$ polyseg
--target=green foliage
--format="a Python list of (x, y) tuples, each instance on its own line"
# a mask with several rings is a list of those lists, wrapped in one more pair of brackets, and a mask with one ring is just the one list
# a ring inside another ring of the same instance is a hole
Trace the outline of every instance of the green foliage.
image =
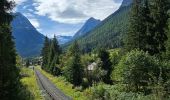
[(104, 49), (100, 49), (99, 52), (98, 57), (99, 55), (99, 57), (102, 62), (101, 66), (100, 66), (102, 70), (105, 70), (107, 72), (105, 76), (102, 78), (104, 82), (109, 84), (110, 83), (111, 85), (112, 82), (111, 81), (110, 74), (111, 76), (112, 66), (112, 62), (111, 64), (110, 59), (109, 52), (108, 52)]
[[(97, 63), (98, 67), (97, 65), (96, 68), (92, 71), (91, 72), (88, 76), (89, 81), (90, 79), (90, 84), (98, 84), (96, 83), (100, 82), (104, 80), (105, 77), (106, 79), (107, 71), (101, 68), (101, 62), (99, 62)], [(109, 79), (109, 81), (110, 81), (110, 80)]]
[(83, 88), (86, 88), (90, 86), (90, 83), (88, 79), (87, 78), (83, 78), (83, 80), (82, 84)]
[(145, 0), (137, 1), (139, 0), (134, 0), (133, 3), (133, 5), (131, 11), (130, 24), (128, 33), (125, 41), (126, 47), (127, 50), (130, 51), (134, 49), (139, 49), (144, 51), (148, 51), (151, 55), (159, 54), (163, 52), (165, 52), (166, 48), (165, 47), (165, 43), (167, 39), (166, 28), (167, 30), (168, 13), (167, 13), (169, 8), (170, 8), (168, 0), (154, 0), (148, 1), (150, 0)]
[(56, 77), (40, 69), (41, 72), (47, 77), (48, 77), (48, 78), (51, 82), (55, 84), (56, 88), (57, 87), (67, 95), (73, 98), (73, 100), (89, 100), (82, 94), (84, 93), (77, 90), (74, 88), (73, 89), (73, 85), (66, 80), (65, 77), (59, 76), (61, 77)]
[[(86, 35), (79, 38), (77, 40), (80, 46), (80, 49), (84, 51), (85, 52), (89, 52), (94, 50), (95, 49), (97, 50), (101, 48), (113, 48), (122, 47), (123, 45), (123, 37), (125, 34), (127, 30), (129, 16), (130, 6), (126, 7), (122, 7), (117, 11), (115, 13), (111, 15), (107, 18), (97, 27)], [(73, 44), (73, 42), (71, 43), (66, 45), (66, 47), (67, 47), (72, 44)]]
[(16, 66), (16, 57), (15, 44), (14, 44), (12, 35), (10, 23), (11, 23), (13, 17), (11, 13), (12, 8), (13, 10), (14, 4), (14, 3), (7, 0), (1, 0), (0, 7), (0, 98), (3, 100), (19, 100), (21, 99), (19, 95), (19, 88), (21, 84), (20, 85), (19, 78), (19, 71), (17, 67)]
[(93, 63), (97, 57), (96, 56), (95, 54), (85, 54), (81, 56), (81, 61), (83, 66), (86, 67), (91, 63)]
[(147, 40), (147, 34), (146, 36), (147, 26), (146, 26), (148, 19), (149, 21), (149, 15), (148, 17), (149, 11), (148, 4), (148, 0), (145, 0), (146, 3), (143, 4), (143, 0), (133, 0), (133, 2), (131, 10), (130, 14), (131, 12), (129, 23), (130, 23), (128, 32), (127, 33), (126, 41), (125, 42), (126, 46), (125, 48), (129, 51), (133, 50), (134, 49), (138, 49), (143, 50), (145, 51), (147, 43), (146, 44)]
[[(143, 92), (143, 93), (147, 94), (151, 92), (149, 86), (151, 85), (158, 84), (158, 80), (161, 78), (163, 83), (162, 84), (163, 84), (166, 83), (169, 77), (169, 70), (168, 65), (164, 62), (161, 63), (159, 60), (154, 57), (149, 55), (149, 54), (142, 51), (132, 50), (134, 51), (132, 51), (123, 57), (122, 58), (118, 65), (115, 69), (112, 74), (112, 79), (121, 83), (126, 84), (127, 88), (126, 86), (127, 91), (139, 92)], [(163, 85), (163, 88), (165, 88)]]
[(93, 88), (92, 89), (92, 93), (93, 93), (91, 98), (93, 99), (102, 100), (106, 99), (105, 94), (106, 96), (106, 89), (101, 85), (99, 85)]
[(67, 80), (76, 86), (78, 86), (82, 83), (83, 75), (83, 68), (81, 62), (80, 55), (79, 46), (75, 40), (75, 42), (70, 48), (68, 54), (69, 52), (70, 58), (68, 58), (68, 63), (64, 70), (64, 74)]
[(20, 72), (21, 76), (23, 76), (20, 81), (21, 81), (22, 85), (23, 85), (20, 89), (21, 93), (20, 91), (21, 95), (19, 95), (23, 98), (20, 100), (44, 100), (43, 96), (41, 95), (41, 91), (39, 90), (39, 86), (38, 86), (36, 78), (34, 74), (34, 71), (30, 69), (22, 67), (21, 66), (21, 70)]
[(153, 57), (146, 53), (142, 51), (139, 51), (135, 50), (133, 51), (132, 51), (123, 57), (122, 58), (118, 65), (115, 69), (113, 73), (112, 74), (112, 78), (117, 81), (123, 82), (123, 83), (127, 84), (128, 88), (129, 89), (133, 91), (140, 91), (145, 90), (145, 88), (148, 84), (149, 81), (152, 76), (158, 77), (158, 75), (160, 70), (159, 66), (158, 62), (160, 62)]
[(46, 35), (44, 43), (44, 47), (42, 49), (41, 54), (43, 58), (42, 69), (43, 69), (47, 70), (46, 66), (47, 68), (46, 64), (48, 63), (48, 57), (49, 45), (50, 45), (48, 37)]
[(18, 54), (16, 57), (16, 66), (21, 67), (22, 65), (22, 59)]
[(101, 83), (97, 85), (85, 90), (84, 94), (90, 99), (88, 100), (153, 100), (155, 99), (150, 99), (150, 97), (148, 96), (144, 96), (144, 95), (131, 92), (124, 92), (119, 89), (123, 87), (122, 85), (109, 85), (101, 84)]
[(168, 40), (166, 45), (166, 49), (167, 51), (165, 55), (165, 58), (169, 60), (170, 60), (170, 20), (169, 18), (168, 24), (169, 26), (167, 32)]
[(42, 50), (43, 61), (42, 68), (43, 69), (49, 72), (54, 75), (60, 75), (60, 68), (57, 67), (56, 64), (59, 64), (59, 59), (61, 52), (61, 50), (59, 46), (58, 42), (56, 38), (56, 36), (54, 36), (54, 38), (52, 40), (48, 39), (48, 37), (45, 38), (44, 46)]
[(112, 64), (113, 68), (112, 66), (113, 70), (114, 68), (119, 62), (124, 54), (124, 51), (121, 49), (111, 49), (113, 50), (109, 50), (110, 54), (110, 60)]
[(151, 22), (150, 21), (151, 26), (149, 27), (148, 28), (148, 50), (151, 55), (158, 54), (165, 51), (166, 50), (165, 45), (165, 43), (167, 39), (166, 29), (167, 29), (168, 14), (167, 12), (170, 7), (169, 4), (169, 0), (151, 0), (150, 8), (150, 12)]
[[(158, 54), (165, 50), (165, 42), (167, 39), (167, 38), (165, 30), (167, 28), (167, 24), (168, 16), (167, 12), (169, 8), (168, 4), (169, 5), (167, 0), (161, 1), (152, 1), (144, 0), (140, 1), (134, 0), (133, 5), (131, 11), (130, 24), (129, 31), (127, 35), (125, 43), (126, 45), (126, 49), (130, 51), (131, 50), (136, 49), (136, 48), (144, 51), (148, 51), (151, 55)], [(162, 17), (163, 19), (163, 20), (161, 19)]]

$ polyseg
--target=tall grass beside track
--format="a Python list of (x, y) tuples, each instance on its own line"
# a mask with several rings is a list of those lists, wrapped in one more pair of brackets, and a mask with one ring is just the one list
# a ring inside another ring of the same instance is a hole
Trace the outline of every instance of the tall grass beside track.
[(72, 98), (74, 99), (72, 100), (89, 100), (83, 95), (83, 91), (82, 93), (79, 89), (76, 88), (73, 88), (73, 85), (66, 81), (64, 77), (58, 76), (60, 77), (56, 77), (48, 73), (41, 69), (40, 68), (39, 66), (38, 69), (39, 70), (40, 70), (42, 74), (46, 76), (52, 83), (64, 93)]
[(28, 98), (25, 100), (29, 99), (27, 100), (44, 100), (43, 95), (42, 97), (41, 92), (37, 83), (35, 75), (33, 70), (28, 68), (21, 68), (21, 76), (22, 74), (21, 82), (24, 87), (25, 87), (26, 91), (30, 92), (29, 93), (25, 93), (25, 98)]

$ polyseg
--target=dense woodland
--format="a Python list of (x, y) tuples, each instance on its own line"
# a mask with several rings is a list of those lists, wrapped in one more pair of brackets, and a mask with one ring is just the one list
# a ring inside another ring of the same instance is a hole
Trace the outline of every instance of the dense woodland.
[[(53, 39), (45, 38), (44, 45), (41, 52), (42, 60), (43, 60), (41, 68), (48, 73), (53, 74), (54, 78), (61, 77), (69, 83), (66, 84), (72, 84), (72, 88), (84, 94), (82, 96), (89, 98), (86, 100), (158, 100), (170, 100), (170, 26), (170, 4), (169, 0), (134, 0), (131, 6), (122, 8), (103, 22), (102, 25), (98, 26), (95, 31), (89, 32), (87, 36), (80, 38), (72, 43), (72, 44), (66, 51), (62, 51), (55, 36)], [(25, 96), (30, 94), (19, 81), (21, 77), (19, 74), (20, 70), (20, 65), (17, 65), (20, 58), (16, 53), (10, 26), (10, 23), (13, 17), (9, 12), (11, 11), (15, 3), (4, 0), (0, 4), (0, 75), (0, 99), (5, 100), (29, 100), (36, 99)], [(29, 68), (29, 60), (25, 65)]]
[[(111, 15), (99, 24), (96, 28), (89, 32), (85, 35), (80, 37), (81, 38), (77, 38), (77, 40), (80, 46), (80, 48), (83, 52), (88, 53), (92, 51), (94, 51), (102, 47), (105, 48), (111, 49), (114, 48), (118, 48), (123, 46), (123, 38), (127, 31), (128, 27), (127, 27), (129, 23), (128, 22), (129, 18), (129, 14), (131, 6), (124, 6), (126, 7), (122, 7), (117, 11)], [(72, 42), (70, 42), (64, 45), (63, 46), (64, 49), (71, 45), (74, 41)]]
[(11, 15), (11, 11), (15, 5), (14, 2), (6, 0), (1, 0), (0, 3), (0, 99), (3, 100), (27, 100), (25, 94), (28, 93), (24, 86), (20, 83), (20, 71), (18, 67), (17, 66), (17, 56), (15, 48), (15, 44), (13, 41), (14, 37), (13, 39), (11, 29), (10, 22), (12, 21), (13, 17), (13, 15)]
[[(61, 71), (60, 76), (64, 76), (66, 80), (73, 84), (75, 87), (79, 86), (84, 91), (86, 95), (93, 100), (95, 99), (104, 100), (125, 100), (129, 99), (142, 100), (144, 99), (149, 100), (168, 100), (169, 98), (170, 86), (169, 88), (170, 74), (169, 53), (169, 36), (170, 32), (169, 25), (169, 13), (170, 5), (168, 0), (133, 0), (133, 4), (131, 6), (122, 8), (112, 15), (107, 19), (93, 31), (88, 33), (88, 35), (80, 38), (72, 44), (69, 48), (66, 53), (62, 53), (60, 56), (60, 62), (56, 66)], [(88, 66), (95, 62), (94, 69), (89, 71)], [(116, 49), (109, 49), (110, 48), (118, 48)]]

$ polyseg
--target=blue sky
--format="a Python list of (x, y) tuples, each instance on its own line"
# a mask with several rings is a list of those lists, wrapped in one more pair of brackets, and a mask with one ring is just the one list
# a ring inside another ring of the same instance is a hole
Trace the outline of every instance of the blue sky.
[(57, 35), (72, 36), (77, 31), (81, 28), (85, 21), (91, 17), (102, 20), (114, 12), (118, 9), (122, 1), (123, 0), (13, 0), (15, 1), (17, 5), (15, 9), (16, 12), (20, 12), (27, 17), (30, 21), (37, 29), (39, 31), (43, 34), (48, 36), (51, 37), (55, 34)]

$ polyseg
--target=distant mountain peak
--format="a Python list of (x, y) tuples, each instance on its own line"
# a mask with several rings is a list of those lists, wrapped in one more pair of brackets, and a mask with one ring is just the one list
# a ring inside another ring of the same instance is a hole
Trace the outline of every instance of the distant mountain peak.
[(88, 19), (80, 30), (74, 35), (73, 39), (80, 37), (84, 35), (96, 27), (101, 21), (92, 17)]
[(56, 37), (58, 40), (59, 44), (64, 44), (68, 42), (72, 39), (72, 36), (68, 36), (58, 35)]
[(121, 7), (130, 6), (128, 5), (132, 4), (133, 0), (123, 0), (122, 3)]
[(90, 17), (87, 21), (87, 22), (90, 21), (95, 21), (93, 20), (97, 21), (95, 20), (101, 21), (98, 19), (93, 18), (95, 17)]

